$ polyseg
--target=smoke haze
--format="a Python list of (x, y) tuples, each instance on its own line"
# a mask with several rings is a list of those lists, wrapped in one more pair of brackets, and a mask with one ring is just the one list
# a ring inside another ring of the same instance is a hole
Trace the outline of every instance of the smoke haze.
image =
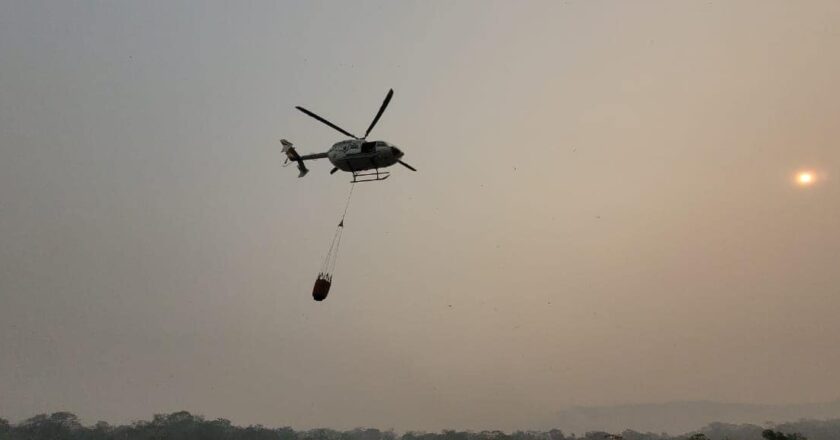
[[(840, 147), (840, 31), (840, 2), (751, 1), (679, 2), (650, 0), (629, 2), (550, 1), (355, 2), (0, 2), (0, 416), (16, 420), (43, 412), (69, 410), (84, 419), (119, 422), (180, 409), (233, 421), (300, 428), (523, 429), (556, 422), (564, 408), (696, 400), (761, 404), (805, 404), (833, 401), (840, 396), (840, 291)], [(396, 93), (372, 136), (397, 144), (418, 173), (395, 167), (389, 181), (356, 187), (330, 297), (322, 303), (311, 301), (312, 284), (349, 190), (347, 174), (328, 175), (329, 163), (314, 163), (303, 180), (283, 164), (278, 138), (288, 138), (304, 154), (324, 151), (342, 136), (293, 109), (300, 104), (356, 133), (365, 130), (389, 87)], [(796, 185), (792, 176), (807, 168), (819, 177), (809, 188)]]

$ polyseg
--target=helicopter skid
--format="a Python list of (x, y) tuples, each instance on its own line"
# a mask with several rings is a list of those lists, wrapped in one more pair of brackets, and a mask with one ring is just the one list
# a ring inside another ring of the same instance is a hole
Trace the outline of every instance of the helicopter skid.
[(353, 179), (351, 183), (370, 182), (375, 181), (379, 181), (387, 179), (390, 175), (390, 173), (386, 171), (379, 172), (378, 168), (375, 172), (353, 172)]

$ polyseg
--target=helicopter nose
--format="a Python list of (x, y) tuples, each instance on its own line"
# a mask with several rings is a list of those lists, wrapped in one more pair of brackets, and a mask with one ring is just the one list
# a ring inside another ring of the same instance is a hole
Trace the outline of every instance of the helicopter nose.
[(404, 154), (401, 150), (396, 147), (394, 147), (392, 146), (391, 148), (393, 156), (398, 159), (402, 157)]

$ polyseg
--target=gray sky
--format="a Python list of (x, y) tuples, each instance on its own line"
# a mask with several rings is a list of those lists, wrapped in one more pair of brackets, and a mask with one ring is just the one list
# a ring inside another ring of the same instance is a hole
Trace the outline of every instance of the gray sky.
[[(141, 2), (7, 1), (0, 4), (0, 413), (14, 421), (40, 412), (71, 410), (86, 420), (128, 421), (180, 408), (245, 424), (415, 429), (536, 427), (566, 406), (700, 399), (754, 403), (817, 402), (840, 397), (840, 291), (840, 147), (840, 30), (840, 3), (833, 1), (664, 1), (478, 2)], [(399, 145), (418, 174), (398, 167), (388, 181), (356, 188), (333, 289), (325, 303), (311, 301), (311, 287), (349, 189), (347, 174), (328, 175), (330, 164), (318, 163), (304, 180), (282, 165), (279, 137), (291, 139), (305, 153), (323, 151), (342, 136), (293, 109), (302, 104), (354, 132), (364, 130), (389, 87), (397, 93), (373, 135)], [(792, 177), (805, 168), (816, 174), (815, 184), (800, 188)]]

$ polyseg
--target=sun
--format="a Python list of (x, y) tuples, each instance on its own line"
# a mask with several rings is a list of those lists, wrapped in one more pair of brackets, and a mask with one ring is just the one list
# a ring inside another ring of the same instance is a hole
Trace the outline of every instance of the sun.
[(816, 183), (817, 178), (815, 173), (812, 171), (805, 170), (807, 171), (799, 171), (796, 175), (795, 179), (797, 184), (804, 187), (810, 186)]
[(807, 185), (813, 183), (814, 179), (814, 177), (812, 173), (808, 172), (802, 172), (798, 175), (797, 179), (799, 183), (803, 185)]

